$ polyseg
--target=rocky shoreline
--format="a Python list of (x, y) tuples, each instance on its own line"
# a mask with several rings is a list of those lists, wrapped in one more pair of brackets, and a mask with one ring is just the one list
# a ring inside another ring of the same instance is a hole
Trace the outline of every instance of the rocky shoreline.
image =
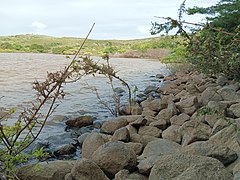
[[(69, 180), (103, 180), (107, 179), (124, 180), (186, 179), (197, 180), (220, 180), (240, 179), (240, 83), (228, 79), (221, 75), (209, 78), (198, 72), (181, 71), (167, 77), (157, 76), (164, 79), (163, 85), (159, 88), (150, 86), (145, 89), (145, 94), (158, 94), (158, 96), (150, 96), (145, 100), (139, 100), (139, 104), (133, 107), (131, 114), (117, 117), (106, 121), (99, 125), (100, 132), (87, 132), (78, 137), (78, 145), (81, 146), (82, 156), (79, 160), (72, 160), (43, 162), (39, 163), (38, 169), (35, 165), (28, 165), (23, 167), (18, 170), (18, 175), (19, 179), (58, 180), (62, 179)], [(72, 125), (86, 126), (94, 123), (94, 119), (89, 117), (67, 122)], [(63, 147), (56, 152), (58, 156), (71, 154), (75, 153), (76, 149), (74, 145), (70, 144)]]

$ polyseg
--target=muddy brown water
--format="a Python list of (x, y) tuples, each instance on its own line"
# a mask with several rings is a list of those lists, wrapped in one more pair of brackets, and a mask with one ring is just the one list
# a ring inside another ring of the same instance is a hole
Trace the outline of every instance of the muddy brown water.
[[(0, 108), (9, 108), (13, 107), (19, 109), (30, 103), (35, 97), (35, 93), (32, 87), (32, 83), (36, 80), (44, 80), (46, 76), (46, 72), (54, 72), (62, 69), (70, 63), (71, 59), (67, 59), (64, 55), (42, 54), (24, 53), (0, 53)], [(50, 119), (50, 122), (47, 128), (47, 132), (51, 134), (55, 134), (61, 131), (63, 131), (64, 127), (59, 128), (57, 123), (62, 120), (67, 116), (75, 117), (86, 114), (95, 116), (99, 120), (103, 120), (111, 115), (99, 102), (94, 93), (89, 88), (89, 86), (93, 86), (97, 88), (101, 97), (106, 101), (110, 101), (111, 99), (112, 91), (106, 78), (100, 77), (87, 76), (75, 83), (67, 84), (64, 89), (67, 94), (65, 98), (52, 115)], [(166, 75), (170, 73), (169, 72), (164, 64), (161, 64), (158, 60), (144, 59), (112, 58), (110, 61), (113, 67), (117, 70), (120, 77), (121, 77), (129, 83), (131, 87), (136, 85), (140, 91), (149, 85), (155, 85), (159, 86), (159, 82), (154, 76), (159, 73)], [(94, 60), (102, 62), (101, 58), (97, 57), (93, 57)], [(117, 81), (115, 85), (117, 87), (122, 87)]]

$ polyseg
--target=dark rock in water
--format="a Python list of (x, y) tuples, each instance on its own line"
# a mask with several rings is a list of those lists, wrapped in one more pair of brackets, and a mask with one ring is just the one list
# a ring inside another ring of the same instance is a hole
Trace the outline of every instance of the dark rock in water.
[(114, 88), (114, 92), (118, 94), (121, 94), (127, 92), (125, 90), (120, 87), (116, 87), (118, 88)]
[(92, 125), (94, 120), (94, 117), (90, 116), (81, 116), (73, 120), (68, 120), (66, 121), (66, 125), (71, 128), (74, 127), (78, 127), (78, 128), (90, 125)]
[(157, 79), (161, 79), (164, 78), (164, 75), (160, 74), (157, 74), (156, 77)]
[(81, 135), (88, 132), (89, 133), (91, 133), (94, 129), (94, 127), (92, 126), (86, 126), (88, 127), (76, 128), (72, 128), (69, 130), (71, 133), (71, 137), (77, 138)]
[(154, 86), (147, 86), (149, 87), (145, 88), (144, 92), (145, 94), (149, 94), (151, 92), (156, 92), (158, 88)]
[(68, 155), (72, 154), (76, 152), (76, 147), (71, 144), (67, 144), (69, 145), (65, 145), (60, 147), (56, 150), (54, 151), (54, 155), (58, 157), (64, 155)]

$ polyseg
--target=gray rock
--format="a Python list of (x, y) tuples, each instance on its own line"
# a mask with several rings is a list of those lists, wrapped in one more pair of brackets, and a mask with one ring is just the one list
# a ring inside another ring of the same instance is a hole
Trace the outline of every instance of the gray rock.
[(92, 157), (93, 157), (93, 161), (102, 169), (109, 178), (113, 178), (116, 173), (123, 169), (126, 169), (130, 171), (130, 172), (134, 170), (136, 167), (137, 160), (135, 152), (130, 148), (127, 147), (123, 142), (117, 141), (111, 141), (113, 142), (108, 142), (105, 144), (99, 147), (94, 153)]
[(126, 146), (134, 150), (134, 151), (136, 155), (140, 155), (141, 154), (143, 149), (143, 145), (140, 143), (129, 142), (124, 144), (126, 145)]
[(218, 76), (218, 77), (216, 81), (216, 83), (220, 85), (221, 86), (223, 86), (227, 84), (228, 82), (228, 78), (226, 76), (222, 75)]
[(58, 157), (59, 156), (66, 155), (70, 155), (76, 152), (76, 147), (71, 144), (66, 144), (68, 145), (64, 145), (56, 149), (53, 153), (54, 155)]
[(80, 146), (81, 147), (84, 141), (87, 137), (89, 134), (92, 134), (88, 132), (86, 133), (85, 133), (81, 135), (78, 137), (78, 141)]
[(226, 166), (233, 162), (237, 159), (238, 156), (237, 155), (234, 151), (227, 147), (221, 146), (217, 146), (204, 141), (198, 141), (200, 142), (195, 142), (189, 145), (184, 147), (181, 149), (181, 153), (185, 154), (194, 155), (198, 155), (211, 157), (217, 159), (221, 162)]
[(170, 121), (172, 125), (177, 125), (181, 126), (185, 122), (190, 120), (190, 116), (189, 115), (185, 113), (181, 113), (180, 115), (176, 115), (171, 118)]
[(101, 128), (101, 132), (109, 134), (113, 134), (116, 130), (129, 124), (128, 123), (128, 122), (125, 116), (124, 117), (120, 116), (120, 117), (115, 118), (107, 121), (103, 123), (103, 124)]
[(221, 118), (219, 119), (218, 119), (216, 123), (215, 123), (211, 132), (211, 136), (213, 136), (215, 134), (229, 125), (227, 121)]
[(228, 102), (227, 104), (226, 101), (209, 101), (207, 105), (207, 107), (209, 107), (212, 111), (220, 113), (225, 114), (225, 112), (228, 106)]
[(224, 87), (220, 89), (217, 91), (222, 97), (225, 101), (233, 101), (240, 102), (240, 97), (237, 93), (235, 87), (231, 86), (224, 86)]
[(150, 172), (152, 168), (156, 161), (157, 162), (160, 158), (160, 156), (151, 155), (153, 156), (146, 157), (146, 158), (141, 160), (138, 165), (139, 166), (137, 166), (140, 173), (145, 175), (149, 176)]
[(222, 163), (215, 159), (208, 157), (201, 156), (185, 155), (181, 154), (183, 155), (169, 155), (161, 156), (160, 159), (156, 162), (151, 171), (149, 178), (149, 180), (161, 180), (159, 179), (166, 180), (164, 179), (173, 180), (179, 179), (190, 180), (199, 180), (206, 179), (217, 180), (221, 179), (222, 180), (226, 180), (233, 179), (233, 177), (231, 173), (227, 171)]
[(147, 135), (142, 135), (144, 136), (140, 136), (140, 143), (142, 143), (144, 147), (150, 142), (161, 139), (153, 136)]
[(233, 171), (234, 179), (232, 180), (239, 180), (240, 178), (240, 163), (239, 163), (235, 165), (233, 169)]
[(111, 140), (114, 141), (119, 141), (128, 142), (130, 139), (130, 134), (127, 128), (125, 127), (123, 127), (115, 131), (113, 135)]
[(239, 151), (240, 153), (240, 147), (237, 140), (237, 133), (235, 127), (236, 126), (230, 125), (226, 127), (218, 132), (214, 135), (209, 138), (208, 142), (215, 145), (219, 145), (223, 146), (228, 147), (232, 150), (238, 153)]
[(156, 92), (158, 88), (154, 86), (149, 86), (145, 88), (144, 92), (145, 94), (149, 94), (151, 92)]
[(188, 91), (191, 95), (192, 94), (200, 93), (200, 91), (197, 86), (191, 83), (189, 84), (187, 84), (186, 87), (187, 93)]
[(167, 102), (165, 102), (161, 99), (155, 99), (151, 101), (150, 101), (148, 105), (146, 107), (153, 111), (158, 112), (163, 109), (166, 108), (167, 108)]
[(144, 136), (142, 135), (147, 135), (156, 137), (160, 137), (161, 136), (162, 130), (156, 127), (148, 126), (141, 126), (139, 129), (138, 134)]
[(131, 123), (129, 124), (132, 125), (133, 127), (140, 128), (138, 127), (142, 126), (146, 125), (147, 121), (145, 118), (138, 118), (138, 119)]
[(17, 176), (19, 179), (30, 180), (57, 180), (64, 179), (65, 175), (71, 172), (72, 167), (73, 168), (75, 161), (68, 161), (64, 160), (66, 161), (56, 161), (42, 162), (38, 163), (38, 169), (35, 164), (30, 164), (22, 167), (17, 170)]
[(149, 126), (157, 127), (158, 128), (162, 130), (166, 129), (167, 127), (167, 121), (164, 119), (157, 119), (159, 120), (150, 123)]
[(93, 154), (99, 147), (107, 142), (105, 138), (103, 138), (103, 136), (98, 133), (91, 133), (91, 134), (87, 136), (83, 143), (82, 148), (82, 156), (83, 158), (92, 159), (92, 156)]
[(177, 153), (181, 148), (181, 144), (180, 146), (179, 144), (166, 139), (157, 139), (159, 140), (155, 140), (148, 143), (144, 149), (144, 150), (141, 156), (138, 157), (139, 160), (141, 160), (147, 157), (152, 156), (157, 156), (171, 154)]
[(234, 115), (235, 116), (239, 118), (240, 116), (240, 103), (235, 104), (231, 105), (229, 109)]
[(217, 92), (218, 89), (215, 87), (209, 87), (205, 89), (201, 95), (201, 101), (203, 105), (207, 105), (209, 101), (222, 101), (222, 99), (221, 94), (220, 96)]
[(83, 159), (77, 161), (73, 167), (71, 171), (71, 176), (72, 176), (74, 180), (109, 180), (109, 179), (100, 168), (97, 164), (92, 161), (88, 159), (83, 158)]
[(208, 140), (211, 132), (211, 127), (201, 122), (196, 121), (194, 120), (193, 120), (185, 122), (179, 129), (180, 134), (181, 132), (182, 138), (182, 145), (185, 146), (196, 141), (199, 141)]
[(157, 74), (156, 77), (157, 79), (161, 79), (164, 78), (164, 75), (160, 74)]
[(140, 174), (137, 172), (130, 173), (128, 170), (124, 169), (125, 170), (120, 170), (115, 176), (115, 180), (146, 180), (149, 179), (145, 176), (141, 174)]
[(179, 128), (181, 127), (177, 125), (173, 125), (167, 128), (167, 129), (162, 132), (162, 137), (163, 139), (167, 139), (180, 144), (182, 139), (182, 136), (179, 132)]
[(128, 129), (130, 136), (133, 134), (137, 134), (137, 129), (131, 125), (130, 124), (125, 127)]

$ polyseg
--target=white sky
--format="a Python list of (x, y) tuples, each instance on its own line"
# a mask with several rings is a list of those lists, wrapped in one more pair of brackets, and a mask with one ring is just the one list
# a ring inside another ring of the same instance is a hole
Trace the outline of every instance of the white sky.
[[(92, 24), (95, 22), (96, 24), (90, 38), (95, 39), (130, 39), (151, 37), (149, 30), (151, 27), (151, 22), (159, 19), (154, 18), (154, 16), (177, 17), (177, 11), (183, 0), (0, 0), (0, 36), (23, 34), (39, 34), (62, 37), (64, 36), (79, 37), (85, 37)], [(193, 7), (194, 5), (206, 7), (215, 4), (219, 0), (186, 0), (187, 7)], [(203, 18), (199, 16), (195, 17), (185, 18), (189, 21), (194, 22), (198, 22)]]

